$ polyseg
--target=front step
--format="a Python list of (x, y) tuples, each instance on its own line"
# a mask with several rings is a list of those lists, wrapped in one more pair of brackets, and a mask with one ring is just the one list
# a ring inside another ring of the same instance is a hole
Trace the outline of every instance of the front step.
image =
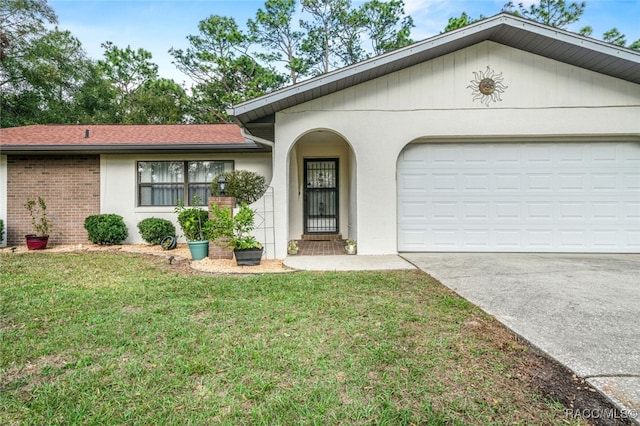
[(303, 234), (300, 238), (304, 241), (329, 241), (342, 240), (342, 238), (341, 234), (323, 234), (319, 233), (317, 234), (313, 233), (315, 234)]

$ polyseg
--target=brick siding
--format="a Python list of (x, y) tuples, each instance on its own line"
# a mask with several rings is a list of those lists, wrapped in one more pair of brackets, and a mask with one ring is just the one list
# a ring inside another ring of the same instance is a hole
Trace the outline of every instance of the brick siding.
[(83, 224), (87, 216), (100, 213), (100, 158), (96, 155), (42, 156), (33, 156), (9, 155), (7, 159), (7, 218), (6, 225), (8, 245), (26, 245), (24, 235), (34, 233), (29, 215), (24, 205), (28, 199), (36, 200), (40, 196), (45, 200), (47, 207), (47, 217), (50, 224), (50, 232), (49, 245), (89, 243)]

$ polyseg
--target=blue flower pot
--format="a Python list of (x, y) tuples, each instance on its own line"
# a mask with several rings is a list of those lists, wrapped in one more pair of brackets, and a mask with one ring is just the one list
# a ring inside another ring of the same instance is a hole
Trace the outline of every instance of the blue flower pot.
[(191, 252), (192, 260), (200, 260), (208, 256), (209, 242), (207, 239), (202, 241), (189, 241), (188, 246)]

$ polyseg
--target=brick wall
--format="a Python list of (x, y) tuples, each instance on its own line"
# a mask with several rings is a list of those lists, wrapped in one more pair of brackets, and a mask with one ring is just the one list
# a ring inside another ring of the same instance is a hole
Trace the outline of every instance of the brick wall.
[(49, 245), (88, 243), (87, 234), (83, 226), (84, 220), (87, 216), (100, 213), (100, 160), (98, 155), (40, 156), (31, 156), (9, 155), (7, 159), (7, 245), (25, 245), (24, 235), (34, 233), (28, 211), (23, 207), (28, 198), (36, 200), (40, 196), (45, 200), (47, 207), (47, 217), (50, 224), (50, 232)]

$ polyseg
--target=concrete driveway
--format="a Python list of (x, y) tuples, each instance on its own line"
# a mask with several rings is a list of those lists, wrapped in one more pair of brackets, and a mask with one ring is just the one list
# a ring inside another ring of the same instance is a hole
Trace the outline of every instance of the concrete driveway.
[(609, 398), (640, 424), (640, 303), (640, 255), (532, 254), (404, 253), (403, 257), (493, 316), (534, 345), (572, 370)]

